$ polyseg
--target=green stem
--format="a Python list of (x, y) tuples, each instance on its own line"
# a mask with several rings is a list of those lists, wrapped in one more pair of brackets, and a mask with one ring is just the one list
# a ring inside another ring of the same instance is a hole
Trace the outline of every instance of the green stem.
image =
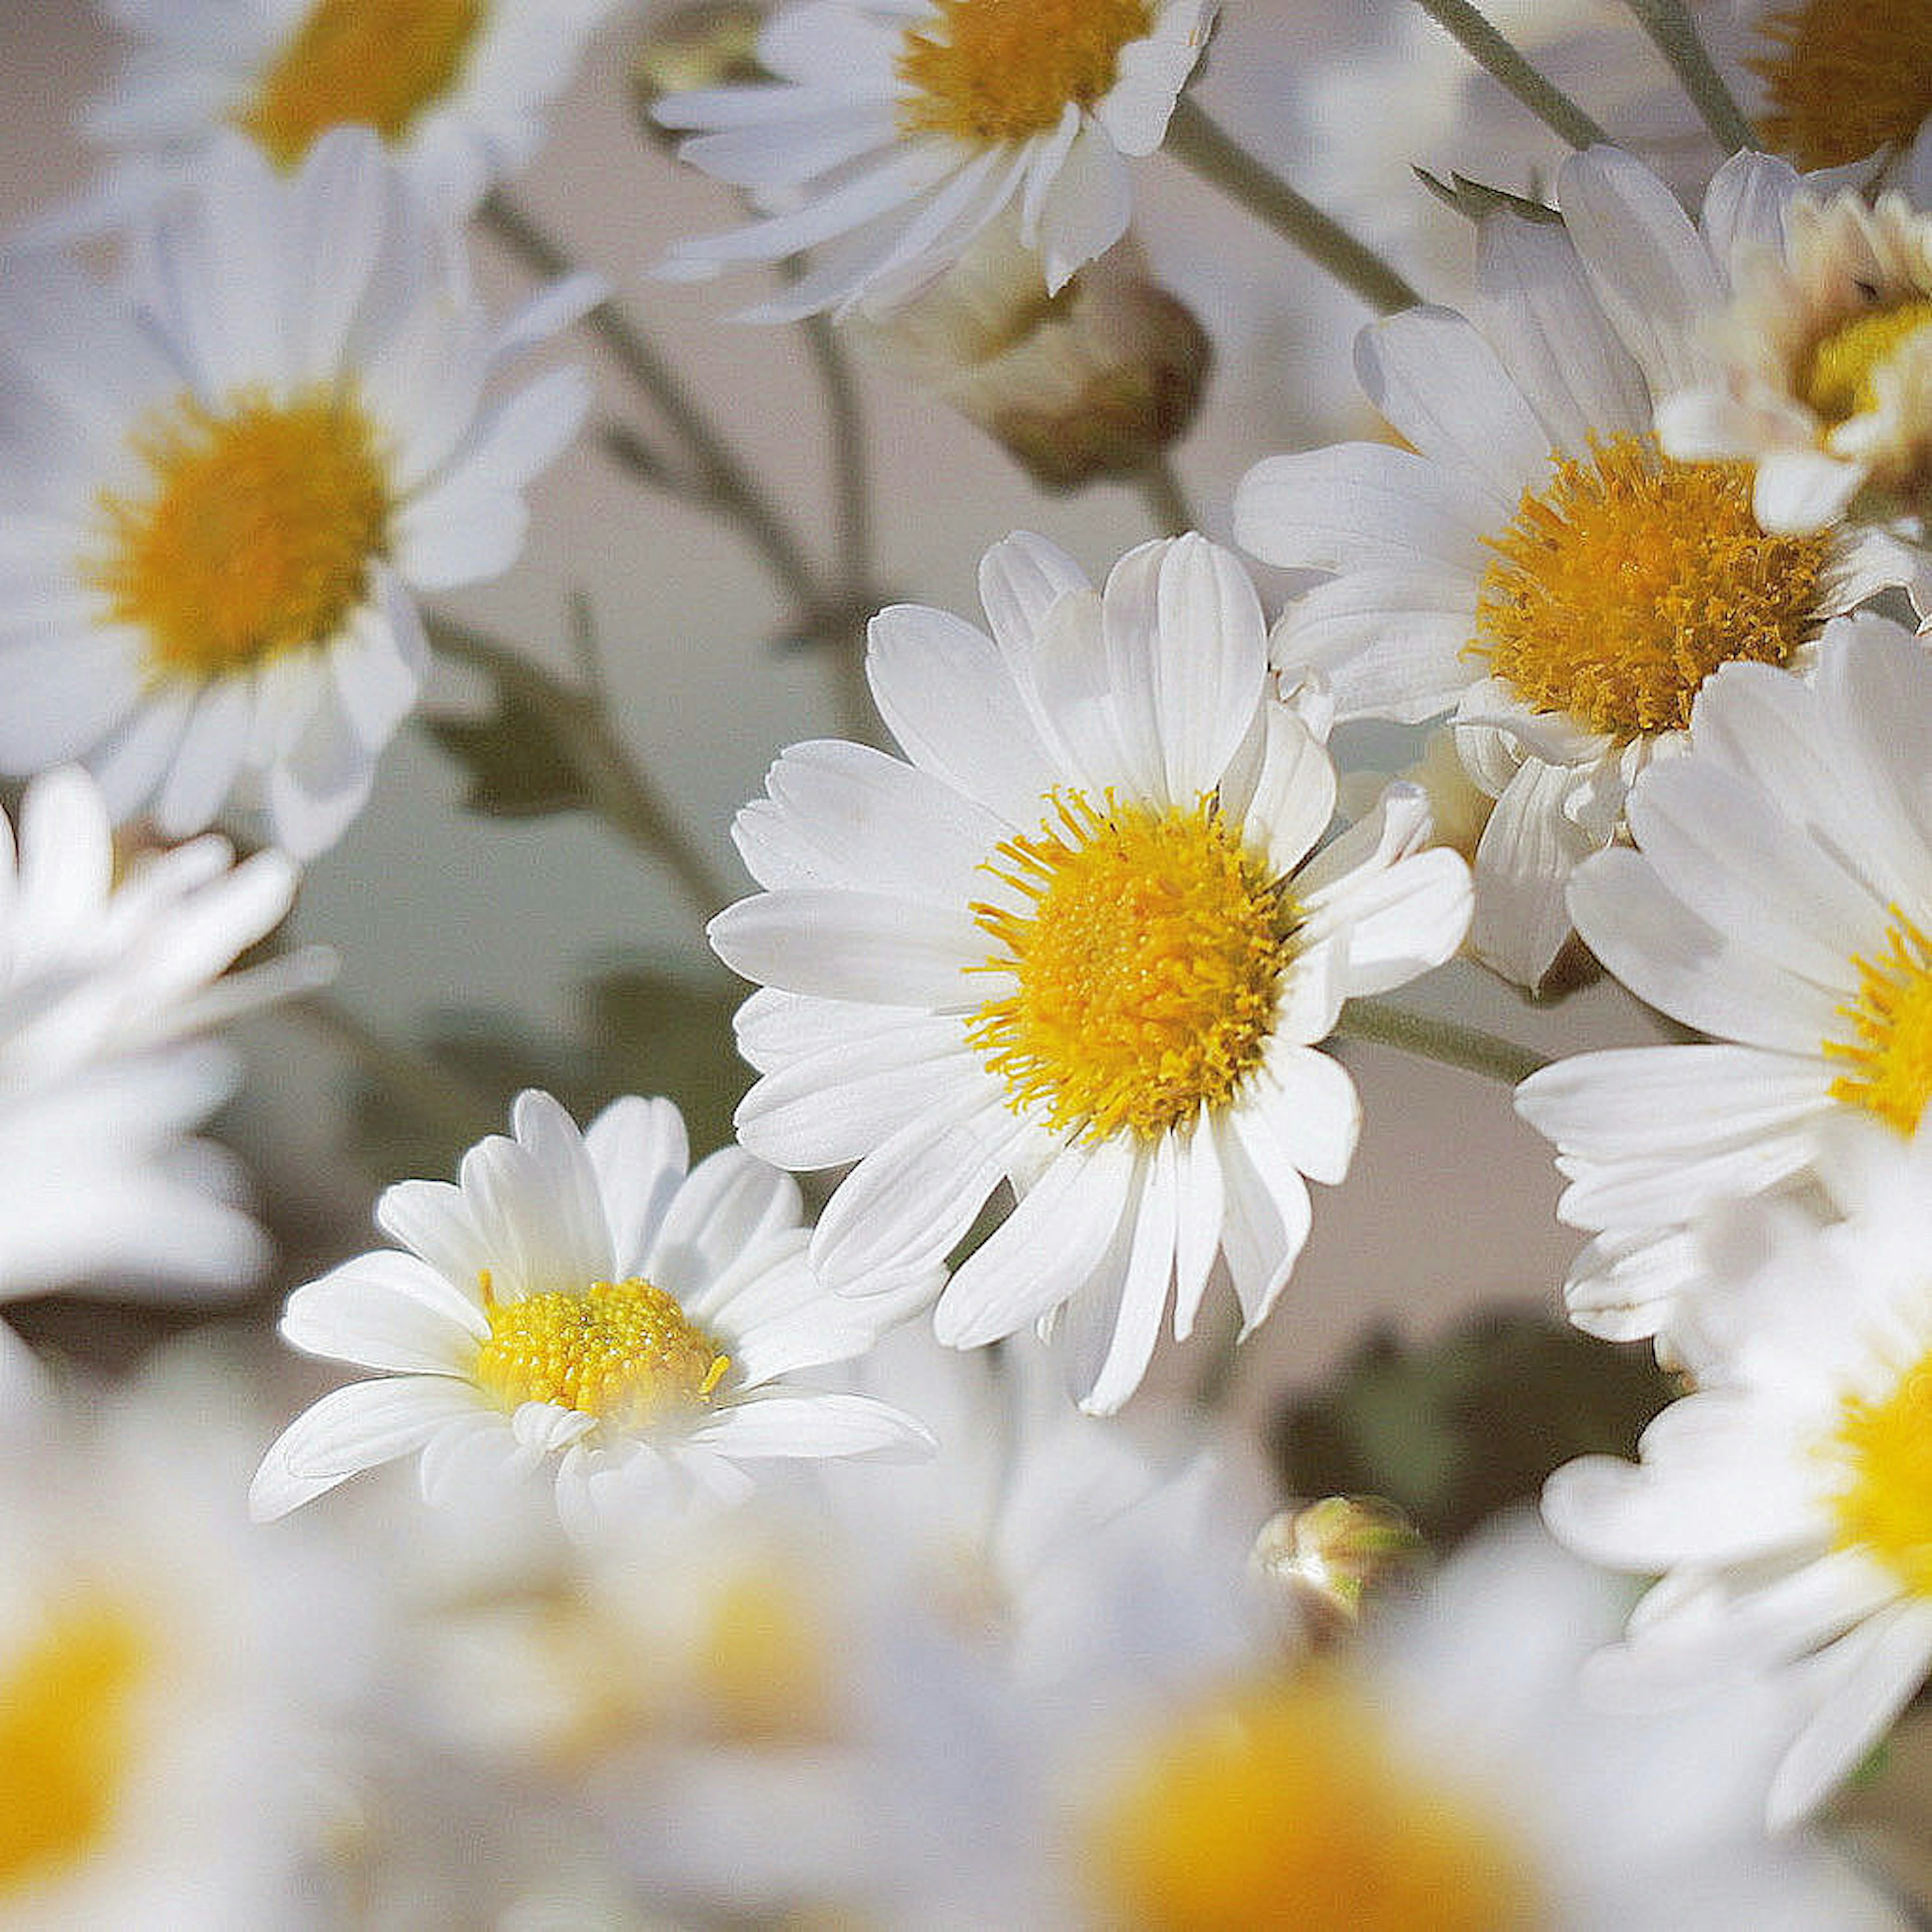
[(1630, 10), (1666, 58), (1715, 141), (1728, 154), (1756, 146), (1756, 138), (1751, 125), (1714, 65), (1681, 0), (1626, 0)]
[(1346, 1004), (1335, 1030), (1336, 1036), (1390, 1046), (1417, 1056), (1465, 1069), (1513, 1086), (1547, 1064), (1544, 1057), (1496, 1035), (1416, 1013), (1374, 998), (1358, 998)]
[(1169, 123), (1165, 145), (1170, 152), (1273, 229), (1381, 314), (1417, 306), (1422, 299), (1412, 286), (1377, 254), (1256, 160), (1187, 95), (1182, 95)]
[(1580, 150), (1607, 140), (1603, 128), (1570, 97), (1542, 75), (1469, 0), (1418, 0), (1424, 11), (1456, 40), (1467, 53), (1571, 147)]
[(312, 992), (288, 1002), (280, 1010), (307, 1024), (374, 1083), (386, 1101), (400, 1103), (456, 1148), (466, 1147), (500, 1125), (505, 1110), (501, 1102), (485, 1096), (425, 1055), (382, 1035), (328, 992)]
[(1199, 526), (1177, 472), (1164, 452), (1156, 455), (1136, 480), (1152, 520), (1163, 536), (1179, 536)]

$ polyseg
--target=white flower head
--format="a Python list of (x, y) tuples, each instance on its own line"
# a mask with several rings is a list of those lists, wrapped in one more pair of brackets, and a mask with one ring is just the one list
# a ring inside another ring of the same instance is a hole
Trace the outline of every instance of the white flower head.
[(1932, 1094), (1932, 832), (1920, 802), (1932, 742), (1932, 664), (1904, 628), (1868, 613), (1834, 622), (1820, 648), (1814, 685), (1762, 666), (1726, 666), (1699, 695), (1686, 756), (1652, 767), (1633, 792), (1629, 818), (1639, 850), (1613, 849), (1578, 869), (1568, 901), (1582, 935), (1610, 970), (1641, 999), (1708, 1036), (1708, 1042), (1583, 1053), (1545, 1067), (1518, 1089), (1518, 1110), (1557, 1144), (1558, 1166), (1570, 1180), (1558, 1213), (1595, 1236), (1573, 1268), (1566, 1290), (1573, 1318), (1591, 1331), (1618, 1339), (1670, 1331), (1676, 1311), (1700, 1291), (1701, 1272), (1691, 1231), (1720, 1203), (1814, 1180), (1834, 1119), (1869, 1115), (1909, 1136)]
[(1628, 155), (1602, 148), (1572, 158), (1558, 176), (1562, 226), (1499, 212), (1484, 221), (1478, 274), (1484, 327), (1442, 309), (1412, 310), (1364, 332), (1357, 364), (1369, 397), (1413, 448), (1358, 443), (1264, 460), (1239, 486), (1234, 523), (1242, 544), (1269, 562), (1338, 573), (1284, 613), (1274, 644), (1283, 670), (1326, 676), (1342, 718), (1452, 716), (1461, 758), (1474, 783), (1496, 801), (1477, 845), (1474, 950), (1505, 976), (1532, 988), (1546, 975), (1571, 932), (1563, 892), (1575, 865), (1619, 836), (1628, 786), (1650, 761), (1680, 750), (1697, 688), (1717, 665), (1743, 658), (1804, 670), (1825, 621), (1912, 574), (1911, 561), (1888, 538), (1831, 533), (1804, 540), (1768, 536), (1754, 517), (1748, 466), (1660, 458), (1651, 434), (1654, 404), (1712, 367), (1702, 334), (1723, 307), (1730, 262), (1756, 238), (1774, 233), (1797, 178), (1785, 165), (1744, 154), (1720, 172), (1696, 228), (1659, 180)]
[(262, 811), (272, 842), (305, 857), (332, 843), (368, 796), (376, 757), (413, 704), (427, 665), (416, 596), (495, 575), (515, 558), (526, 522), (523, 489), (570, 439), (588, 398), (580, 371), (554, 370), (505, 398), (485, 395), (502, 364), (569, 319), (592, 293), (583, 278), (558, 285), (500, 328), (490, 323), (470, 285), (459, 235), (422, 202), (365, 130), (328, 135), (286, 178), (238, 139), (210, 155), (197, 179), (140, 232), (128, 281), (100, 284), (44, 253), (14, 260), (0, 304), (8, 325), (0, 364), (8, 543), (0, 562), (0, 669), (10, 694), (0, 725), (0, 767), (22, 773), (76, 758), (94, 772), (117, 818), (145, 810), (169, 837), (198, 831), (229, 805)]
[(1067, 556), (1039, 538), (1016, 535), (988, 553), (980, 575), (992, 637), (941, 611), (902, 605), (874, 620), (868, 666), (873, 692), (907, 759), (838, 742), (788, 752), (734, 830), (748, 868), (767, 890), (726, 910), (710, 928), (720, 956), (764, 988), (740, 1012), (740, 1047), (764, 1076), (739, 1110), (746, 1144), (785, 1166), (808, 1169), (856, 1161), (820, 1220), (812, 1259), (830, 1286), (854, 1294), (944, 1280), (944, 1261), (1003, 1180), (1019, 1194), (1017, 1208), (952, 1278), (934, 1314), (940, 1340), (971, 1347), (1047, 1320), (1066, 1344), (1071, 1388), (1090, 1409), (1114, 1409), (1138, 1386), (1172, 1298), (1177, 1334), (1190, 1332), (1211, 1276), (1230, 1282), (1251, 1329), (1285, 1285), (1310, 1225), (1306, 1178), (1339, 1183), (1352, 1155), (1360, 1109), (1347, 1074), (1318, 1050), (1348, 997), (1395, 986), (1452, 954), (1467, 922), (1468, 870), (1455, 854), (1431, 850), (1420, 795), (1397, 786), (1370, 818), (1317, 854), (1335, 802), (1333, 765), (1301, 721), (1268, 694), (1263, 622), (1256, 592), (1234, 558), (1198, 536), (1145, 544), (1123, 558), (1096, 592)]
[(512, 1110), (513, 1138), (489, 1137), (464, 1156), (458, 1184), (406, 1180), (385, 1191), (377, 1221), (407, 1252), (381, 1250), (349, 1261), (290, 1297), (281, 1332), (295, 1346), (383, 1372), (326, 1396), (295, 1422), (267, 1454), (250, 1495), (258, 1516), (278, 1517), (361, 1471), (420, 1451), (422, 1491), (429, 1501), (543, 1466), (553, 1469), (560, 1511), (574, 1526), (664, 1503), (736, 1500), (754, 1486), (746, 1466), (828, 1457), (919, 1455), (931, 1446), (920, 1425), (879, 1401), (788, 1382), (793, 1373), (860, 1354), (896, 1310), (842, 1303), (820, 1289), (808, 1267), (796, 1184), (734, 1147), (689, 1169), (682, 1120), (670, 1102), (629, 1097), (612, 1104), (582, 1132), (549, 1095), (527, 1090)]
[(781, 296), (746, 312), (752, 318), (778, 321), (861, 301), (887, 308), (908, 298), (955, 260), (987, 224), (1016, 203), (1022, 242), (1040, 252), (1048, 293), (1125, 232), (1131, 206), (1126, 161), (1159, 148), (1178, 94), (1205, 46), (1216, 0), (796, 0), (774, 15), (760, 38), (759, 58), (776, 80), (668, 97), (653, 111), (666, 127), (698, 130), (680, 152), (707, 172), (747, 188), (770, 212), (746, 226), (678, 244), (663, 272), (694, 278), (741, 262), (774, 262), (809, 248), (826, 250), (811, 271)]

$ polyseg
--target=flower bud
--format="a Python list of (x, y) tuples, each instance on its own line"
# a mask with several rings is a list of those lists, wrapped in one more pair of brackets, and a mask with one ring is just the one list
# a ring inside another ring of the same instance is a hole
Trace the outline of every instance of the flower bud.
[(1264, 1524), (1255, 1540), (1252, 1562), (1263, 1576), (1280, 1587), (1318, 1643), (1333, 1641), (1350, 1633), (1360, 1620), (1364, 1601), (1414, 1578), (1426, 1560), (1428, 1546), (1396, 1506), (1377, 1496), (1330, 1496), (1303, 1508), (1283, 1510)]
[(650, 117), (657, 101), (673, 93), (769, 79), (757, 58), (757, 44), (765, 8), (744, 0), (696, 0), (696, 3), (675, 9), (654, 22), (640, 38), (631, 58), (627, 80), (633, 103), (643, 123), (656, 141), (667, 142), (682, 138), (658, 128)]

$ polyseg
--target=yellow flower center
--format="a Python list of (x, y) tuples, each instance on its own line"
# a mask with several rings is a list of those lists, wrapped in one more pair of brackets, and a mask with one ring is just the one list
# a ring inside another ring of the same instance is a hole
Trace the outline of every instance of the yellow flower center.
[(1540, 1922), (1531, 1873), (1484, 1802), (1418, 1774), (1395, 1760), (1376, 1712), (1318, 1668), (1294, 1681), (1226, 1700), (1186, 1719), (1116, 1793), (1090, 1844), (1103, 1922), (1138, 1932), (1249, 1932), (1261, 1926), (1304, 1932), (1501, 1932)]
[(1094, 805), (1076, 790), (1058, 795), (1039, 836), (1005, 842), (986, 867), (1028, 902), (1022, 910), (980, 902), (971, 908), (980, 925), (1004, 950), (988, 960), (987, 969), (1012, 972), (1017, 989), (983, 1005), (969, 1023), (968, 1040), (1006, 1083), (1016, 1111), (1041, 1104), (1054, 1130), (1078, 1126), (1096, 1138), (1126, 1128), (1147, 1140), (1191, 1122), (1202, 1106), (1221, 1106), (1262, 1058), (1274, 1017), (1278, 984), (1288, 961), (1294, 908), (1262, 862), (1224, 822), (1211, 796), (1188, 808)]
[(1120, 50), (1150, 32), (1152, 16), (1147, 0), (936, 0), (939, 21), (907, 28), (897, 64), (899, 75), (915, 92), (899, 105), (900, 125), (908, 133), (934, 131), (981, 144), (1022, 140), (1057, 127), (1068, 104), (1089, 109), (1105, 96), (1114, 83)]
[(44, 1882), (80, 1862), (110, 1832), (128, 1778), (137, 1704), (150, 1660), (142, 1634), (121, 1609), (104, 1600), (85, 1598), (52, 1619), (13, 1659), (0, 1682), (0, 1896)]
[(491, 1334), (480, 1347), (474, 1372), (476, 1382), (512, 1410), (526, 1402), (549, 1402), (596, 1418), (620, 1430), (638, 1430), (668, 1414), (700, 1408), (710, 1400), (730, 1366), (730, 1359), (668, 1293), (644, 1280), (595, 1282), (583, 1292), (550, 1291), (506, 1304), (494, 1303), (487, 1275), (482, 1282)]
[(1827, 423), (1835, 424), (1878, 407), (1875, 376), (1921, 333), (1932, 328), (1932, 299), (1922, 298), (1859, 316), (1823, 338), (1812, 350), (1802, 387), (1805, 400)]
[(1810, 0), (1810, 4), (1770, 14), (1759, 30), (1775, 50), (1748, 63), (1767, 82), (1768, 105), (1760, 125), (1766, 145), (1807, 170), (1856, 161), (1885, 146), (1909, 145), (1932, 108), (1932, 0)]
[(1829, 1092), (1841, 1102), (1867, 1108), (1907, 1136), (1914, 1132), (1932, 1091), (1932, 940), (1894, 905), (1883, 952), (1876, 959), (1853, 958), (1861, 980), (1856, 998), (1838, 1010), (1856, 1034), (1852, 1041), (1826, 1040), (1822, 1046), (1826, 1057), (1847, 1063), (1847, 1070), (1834, 1079)]
[(316, 140), (333, 126), (368, 124), (392, 145), (401, 142), (423, 113), (454, 89), (488, 14), (487, 0), (317, 0), (262, 77), (253, 99), (235, 116), (236, 124), (285, 170), (298, 166)]
[(186, 397), (134, 440), (152, 483), (140, 496), (102, 493), (103, 549), (82, 565), (82, 574), (110, 599), (112, 619), (146, 632), (152, 673), (200, 681), (247, 669), (284, 652), (328, 643), (366, 595), (370, 562), (386, 553), (393, 506), (372, 426), (357, 403), (329, 390), (284, 405), (247, 393), (218, 413)]
[(1932, 1598), (1932, 1353), (1918, 1360), (1888, 1396), (1875, 1402), (1858, 1394), (1845, 1396), (1832, 1448), (1843, 1459), (1846, 1481), (1833, 1499), (1835, 1548), (1861, 1548), (1892, 1570), (1912, 1595)]
[(1540, 494), (1526, 492), (1509, 530), (1490, 543), (1496, 554), (1481, 582), (1472, 652), (1536, 711), (1562, 713), (1618, 741), (1688, 726), (1696, 690), (1718, 665), (1738, 659), (1783, 665), (1816, 628), (1829, 549), (1825, 537), (1772, 537), (1760, 530), (1751, 509), (1751, 470), (1746, 464), (1685, 463), (1660, 456), (1646, 440), (1621, 434), (1594, 447), (1589, 459), (1564, 459)]

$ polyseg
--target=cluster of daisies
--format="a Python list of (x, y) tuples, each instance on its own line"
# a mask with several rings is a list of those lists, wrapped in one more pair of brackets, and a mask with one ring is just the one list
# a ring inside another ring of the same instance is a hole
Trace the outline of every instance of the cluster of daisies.
[[(755, 1074), (730, 1145), (696, 1157), (671, 1102), (626, 1094), (584, 1120), (531, 1089), (447, 1179), (398, 1180), (375, 1209), (386, 1241), (296, 1288), (279, 1324), (292, 1350), (364, 1372), (302, 1408), (242, 1348), (200, 1340), (109, 1384), (0, 1329), (0, 1924), (1348, 1927), (1903, 1926), (1906, 1910), (1831, 1832), (1830, 1817), (1932, 1672), (1932, 14), (1915, 0), (1652, 8), (1710, 57), (1623, 91), (1623, 145), (1581, 138), (1551, 174), (1448, 188), (1472, 248), (1463, 311), (1392, 300), (1355, 350), (1376, 437), (1269, 456), (1233, 487), (1222, 535), (1163, 534), (1096, 572), (1046, 536), (1016, 532), (980, 560), (977, 616), (904, 602), (872, 616), (863, 674), (892, 748), (824, 739), (783, 751), (732, 833), (755, 890), (710, 922), (715, 954), (751, 986), (736, 1032)], [(496, 319), (470, 280), (468, 224), (526, 159), (612, 0), (111, 0), (130, 54), (88, 126), (110, 153), (96, 184), (0, 256), (0, 770), (22, 782), (0, 848), (0, 1294), (236, 1295), (268, 1261), (237, 1164), (201, 1133), (241, 1077), (227, 1024), (316, 994), (332, 962), (282, 932), (301, 880), (369, 803), (380, 754), (418, 704), (436, 632), (424, 598), (502, 574), (523, 547), (527, 488), (576, 436), (590, 389), (553, 345), (607, 290), (570, 273)], [(686, 36), (721, 72), (652, 104), (686, 159), (746, 197), (744, 224), (678, 243), (660, 276), (782, 266), (754, 320), (833, 316), (1060, 484), (1156, 460), (1201, 398), (1206, 338), (1146, 277), (1130, 230), (1131, 163), (1169, 143), (1368, 290), (1400, 287), (1184, 98), (1216, 23), (1214, 0), (784, 0), (743, 53), (714, 9)], [(1586, 1457), (1431, 1570), (1412, 1532), (1361, 1498), (1285, 1508), (1199, 1417), (1136, 1402), (1166, 1336), (1250, 1334), (1292, 1288), (1321, 1186), (1346, 1181), (1362, 1108), (1333, 1042), (1377, 1001), (1461, 954), (1532, 996), (1600, 970), (1676, 1028), (1672, 1042), (1556, 1059), (1515, 1091), (1568, 1182), (1559, 1212), (1588, 1238), (1562, 1292), (1580, 1329), (1654, 1352), (1679, 1386), (1630, 1460)], [(1519, 38), (1561, 82), (1602, 56), (1606, 9), (1565, 0)], [(1362, 720), (1416, 728), (1415, 766), (1358, 794), (1334, 755)]]

